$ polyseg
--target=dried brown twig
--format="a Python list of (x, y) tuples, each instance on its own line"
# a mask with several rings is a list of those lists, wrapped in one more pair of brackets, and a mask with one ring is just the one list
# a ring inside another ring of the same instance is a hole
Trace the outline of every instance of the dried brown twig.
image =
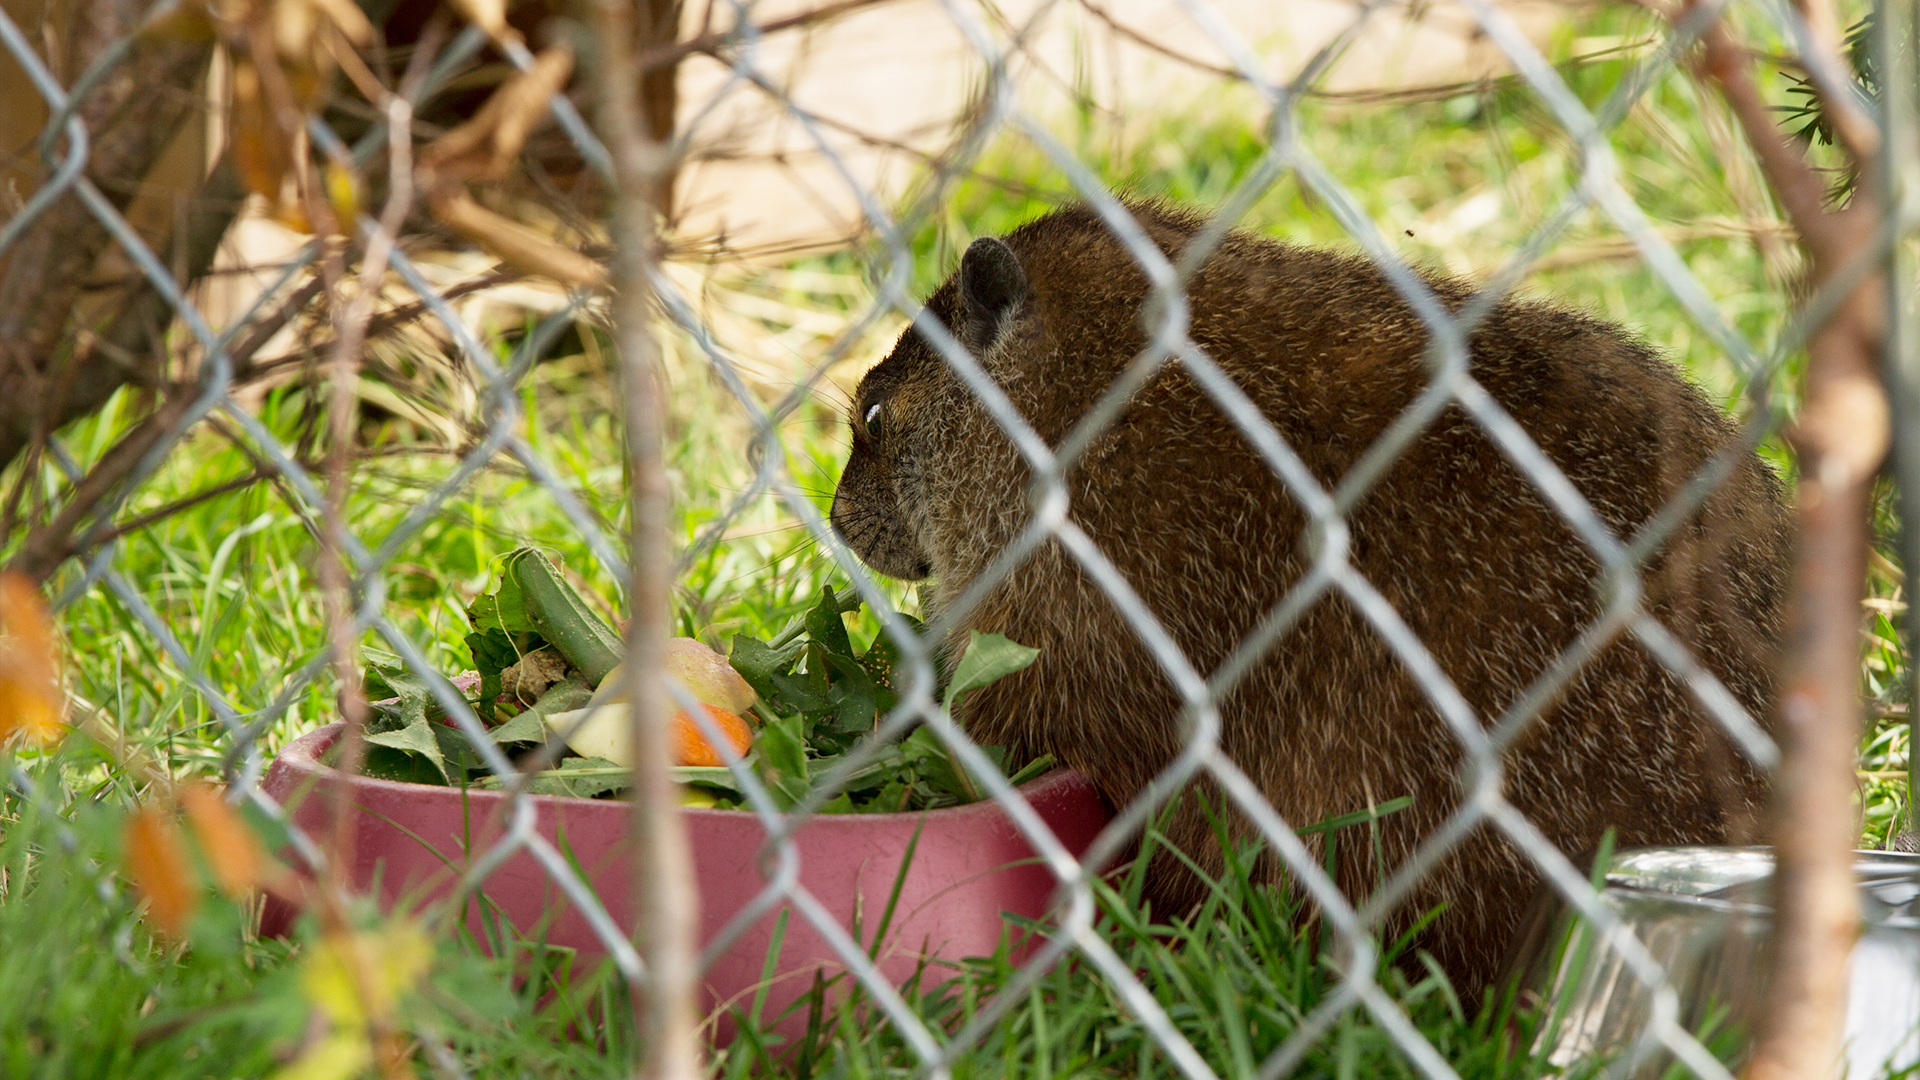
[(662, 445), (664, 408), (658, 346), (651, 333), (652, 309), (650, 274), (657, 255), (656, 222), (665, 205), (659, 197), (672, 170), (648, 95), (652, 87), (634, 55), (643, 46), (671, 43), (679, 14), (676, 0), (594, 0), (598, 41), (598, 124), (613, 161), (616, 188), (612, 220), (614, 312), (631, 483), (631, 575), (624, 679), (632, 714), (633, 761), (633, 885), (646, 984), (634, 999), (644, 1056), (639, 1075), (650, 1080), (695, 1080), (704, 1075), (695, 995), (699, 988), (695, 951), (699, 925), (691, 855), (670, 771), (669, 708), (661, 678), (670, 609), (669, 496)]
[[(689, 56), (702, 55), (718, 57), (737, 36), (733, 31), (706, 32), (683, 41), (646, 48), (637, 58), (637, 63), (642, 70), (649, 72), (670, 69)], [(769, 21), (754, 28), (755, 36), (763, 36), (796, 29), (809, 29), (862, 9), (889, 3), (894, 0), (841, 0), (806, 11)]]

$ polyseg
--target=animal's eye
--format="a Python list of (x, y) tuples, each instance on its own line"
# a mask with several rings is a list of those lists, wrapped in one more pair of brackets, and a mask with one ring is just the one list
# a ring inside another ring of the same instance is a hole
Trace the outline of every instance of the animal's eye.
[(871, 438), (879, 439), (881, 432), (881, 423), (882, 403), (876, 402), (869, 407), (865, 414), (863, 423), (867, 435)]

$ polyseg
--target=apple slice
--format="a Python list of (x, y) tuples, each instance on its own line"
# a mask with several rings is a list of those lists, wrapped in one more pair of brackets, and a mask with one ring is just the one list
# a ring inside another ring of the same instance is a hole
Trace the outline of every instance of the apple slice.
[[(737, 715), (745, 715), (757, 699), (757, 693), (731, 666), (725, 657), (694, 638), (676, 637), (664, 641), (663, 670), (689, 691), (696, 700)], [(594, 696), (596, 705), (627, 701), (623, 663), (607, 672)]]
[(584, 757), (600, 757), (622, 767), (632, 767), (629, 705), (622, 702), (551, 714), (544, 717), (544, 723), (551, 737), (563, 738), (570, 749)]
[[(564, 737), (568, 747), (581, 756), (602, 758), (624, 767), (631, 766), (630, 706), (622, 701), (607, 705), (551, 714), (544, 721), (551, 736)], [(669, 736), (674, 766), (725, 767), (725, 761), (686, 709), (673, 713)], [(747, 754), (754, 738), (751, 726), (737, 715), (716, 706), (705, 705), (709, 717), (731, 745), (736, 757)]]

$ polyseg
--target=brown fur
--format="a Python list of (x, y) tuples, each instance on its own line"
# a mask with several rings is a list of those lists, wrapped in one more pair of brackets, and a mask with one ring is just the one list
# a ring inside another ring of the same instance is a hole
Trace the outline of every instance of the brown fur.
[[(1488, 726), (1599, 616), (1597, 562), (1535, 488), (1458, 406), (1449, 406), (1359, 500), (1349, 516), (1351, 563), (1394, 607)], [(1213, 671), (1307, 569), (1305, 514), (1226, 416), (1176, 363), (1166, 364), (1068, 475), (1072, 518), (1113, 562), (1203, 676)], [(1411, 794), (1413, 807), (1384, 820), (1380, 836), (1389, 873), (1458, 806), (1464, 758), (1457, 740), (1378, 631), (1337, 590), (1318, 600), (1222, 702), (1222, 747), (1294, 827)], [(1324, 485), (1333, 486), (1426, 385), (1426, 330), (1368, 260), (1232, 234), (1191, 281), (1191, 337), (1235, 380)], [(1504, 796), (1566, 854), (1591, 850), (1610, 826), (1622, 845), (1728, 842), (1760, 810), (1765, 783), (1681, 684), (1626, 634), (1604, 649), (1504, 757)], [(1471, 335), (1471, 373), (1567, 475), (1616, 535), (1629, 537), (1734, 435), (1733, 425), (1668, 363), (1611, 325), (1537, 302), (1500, 302)], [(939, 356), (911, 329), (855, 395), (853, 452), (834, 501), (833, 522), (857, 553), (885, 574), (936, 578), (938, 596), (955, 597), (1027, 523), (1031, 475), (1010, 441)], [(1088, 775), (1115, 806), (1129, 802), (1181, 749), (1178, 697), (1127, 621), (1059, 543), (1050, 539), (963, 618), (951, 641), (976, 628), (1040, 648), (1036, 665), (973, 696), (963, 718), (973, 736), (1022, 757), (1047, 751)], [(1006, 236), (1030, 291), (995, 328), (969, 325), (958, 273), (931, 296), (928, 309), (966, 341), (1041, 436), (1054, 446), (1145, 343), (1139, 311), (1149, 287), (1136, 262), (1086, 208), (1050, 214)], [(1646, 605), (1758, 719), (1768, 722), (1790, 535), (1776, 477), (1751, 454), (1645, 568)], [(1467, 990), (1489, 979), (1538, 875), (1522, 851), (1486, 824), (1425, 878), (1394, 917), (1397, 926), (1440, 903), (1447, 911), (1421, 941)], [(1202, 221), (1153, 205), (1133, 209), (1159, 248), (1175, 259)], [(1198, 882), (1164, 858), (1151, 868), (1149, 892), (1163, 913), (1195, 901)], [(1205, 819), (1190, 806), (1171, 825), (1173, 841), (1210, 867), (1221, 859)], [(1337, 877), (1350, 898), (1378, 885), (1373, 853), (1348, 841)], [(1472, 296), (1470, 284), (1429, 274), (1425, 280), (1452, 309)], [(882, 405), (877, 438), (863, 424), (873, 404)]]

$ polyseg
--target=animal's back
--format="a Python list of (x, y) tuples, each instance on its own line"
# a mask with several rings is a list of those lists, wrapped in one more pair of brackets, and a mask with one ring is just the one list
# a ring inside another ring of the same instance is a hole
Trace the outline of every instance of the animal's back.
[[(1300, 826), (1409, 794), (1413, 806), (1382, 821), (1379, 852), (1389, 875), (1460, 808), (1467, 763), (1451, 721), (1492, 729), (1602, 617), (1601, 563), (1462, 406), (1446, 404), (1344, 510), (1345, 558), (1316, 563), (1307, 514), (1232, 419), (1185, 371), (1170, 363), (1142, 388), (1067, 477), (1071, 518), (1126, 581), (1198, 673), (1208, 677), (1301, 586), (1321, 590), (1220, 701), (1219, 745), (1291, 825)], [(1245, 394), (1324, 488), (1332, 491), (1428, 387), (1427, 330), (1377, 269), (1356, 258), (1234, 235), (1190, 282), (1190, 337)], [(1683, 686), (1634, 641), (1631, 626), (1616, 629), (1504, 753), (1506, 800), (1565, 853), (1592, 849), (1610, 826), (1621, 844), (1725, 842), (1758, 812), (1763, 782)], [(1541, 304), (1497, 304), (1471, 336), (1471, 377), (1558, 466), (1615, 536), (1629, 539), (1735, 436), (1731, 424), (1668, 364), (1611, 326)], [(1051, 540), (1018, 566), (960, 623), (1040, 647), (1035, 666), (974, 696), (965, 720), (978, 739), (1056, 756), (1090, 776), (1116, 806), (1129, 802), (1185, 745), (1180, 698), (1149, 646), (1077, 559)], [(1145, 343), (1138, 311), (1149, 290), (1135, 262), (1087, 210), (1053, 214), (1006, 237), (1029, 287), (1016, 319), (982, 351), (984, 364), (1044, 439), (1056, 446)], [(1774, 476), (1748, 452), (1719, 490), (1643, 566), (1643, 607), (1765, 722), (1789, 535)], [(935, 397), (950, 414), (925, 444), (921, 534), (941, 596), (955, 597), (1027, 523), (1029, 475), (989, 414), (954, 384)], [(1402, 922), (1441, 902), (1449, 909), (1423, 943), (1469, 988), (1488, 978), (1535, 877), (1525, 854), (1484, 823), (1427, 873), (1399, 911)], [(1344, 843), (1339, 883), (1354, 898), (1379, 884), (1372, 843)], [(1190, 805), (1171, 822), (1170, 838), (1209, 865), (1219, 860), (1206, 818)], [(1138, 210), (1156, 243), (1175, 258), (1200, 222), (1151, 207)], [(1194, 900), (1198, 884), (1168, 859), (1152, 871), (1150, 893), (1163, 909)], [(1445, 685), (1422, 681), (1389, 639), (1398, 624), (1425, 649)], [(929, 304), (950, 326), (963, 327), (967, 309), (950, 282)], [(1427, 279), (1450, 309), (1467, 301), (1469, 286)], [(919, 365), (918, 379), (950, 379), (943, 366)]]

